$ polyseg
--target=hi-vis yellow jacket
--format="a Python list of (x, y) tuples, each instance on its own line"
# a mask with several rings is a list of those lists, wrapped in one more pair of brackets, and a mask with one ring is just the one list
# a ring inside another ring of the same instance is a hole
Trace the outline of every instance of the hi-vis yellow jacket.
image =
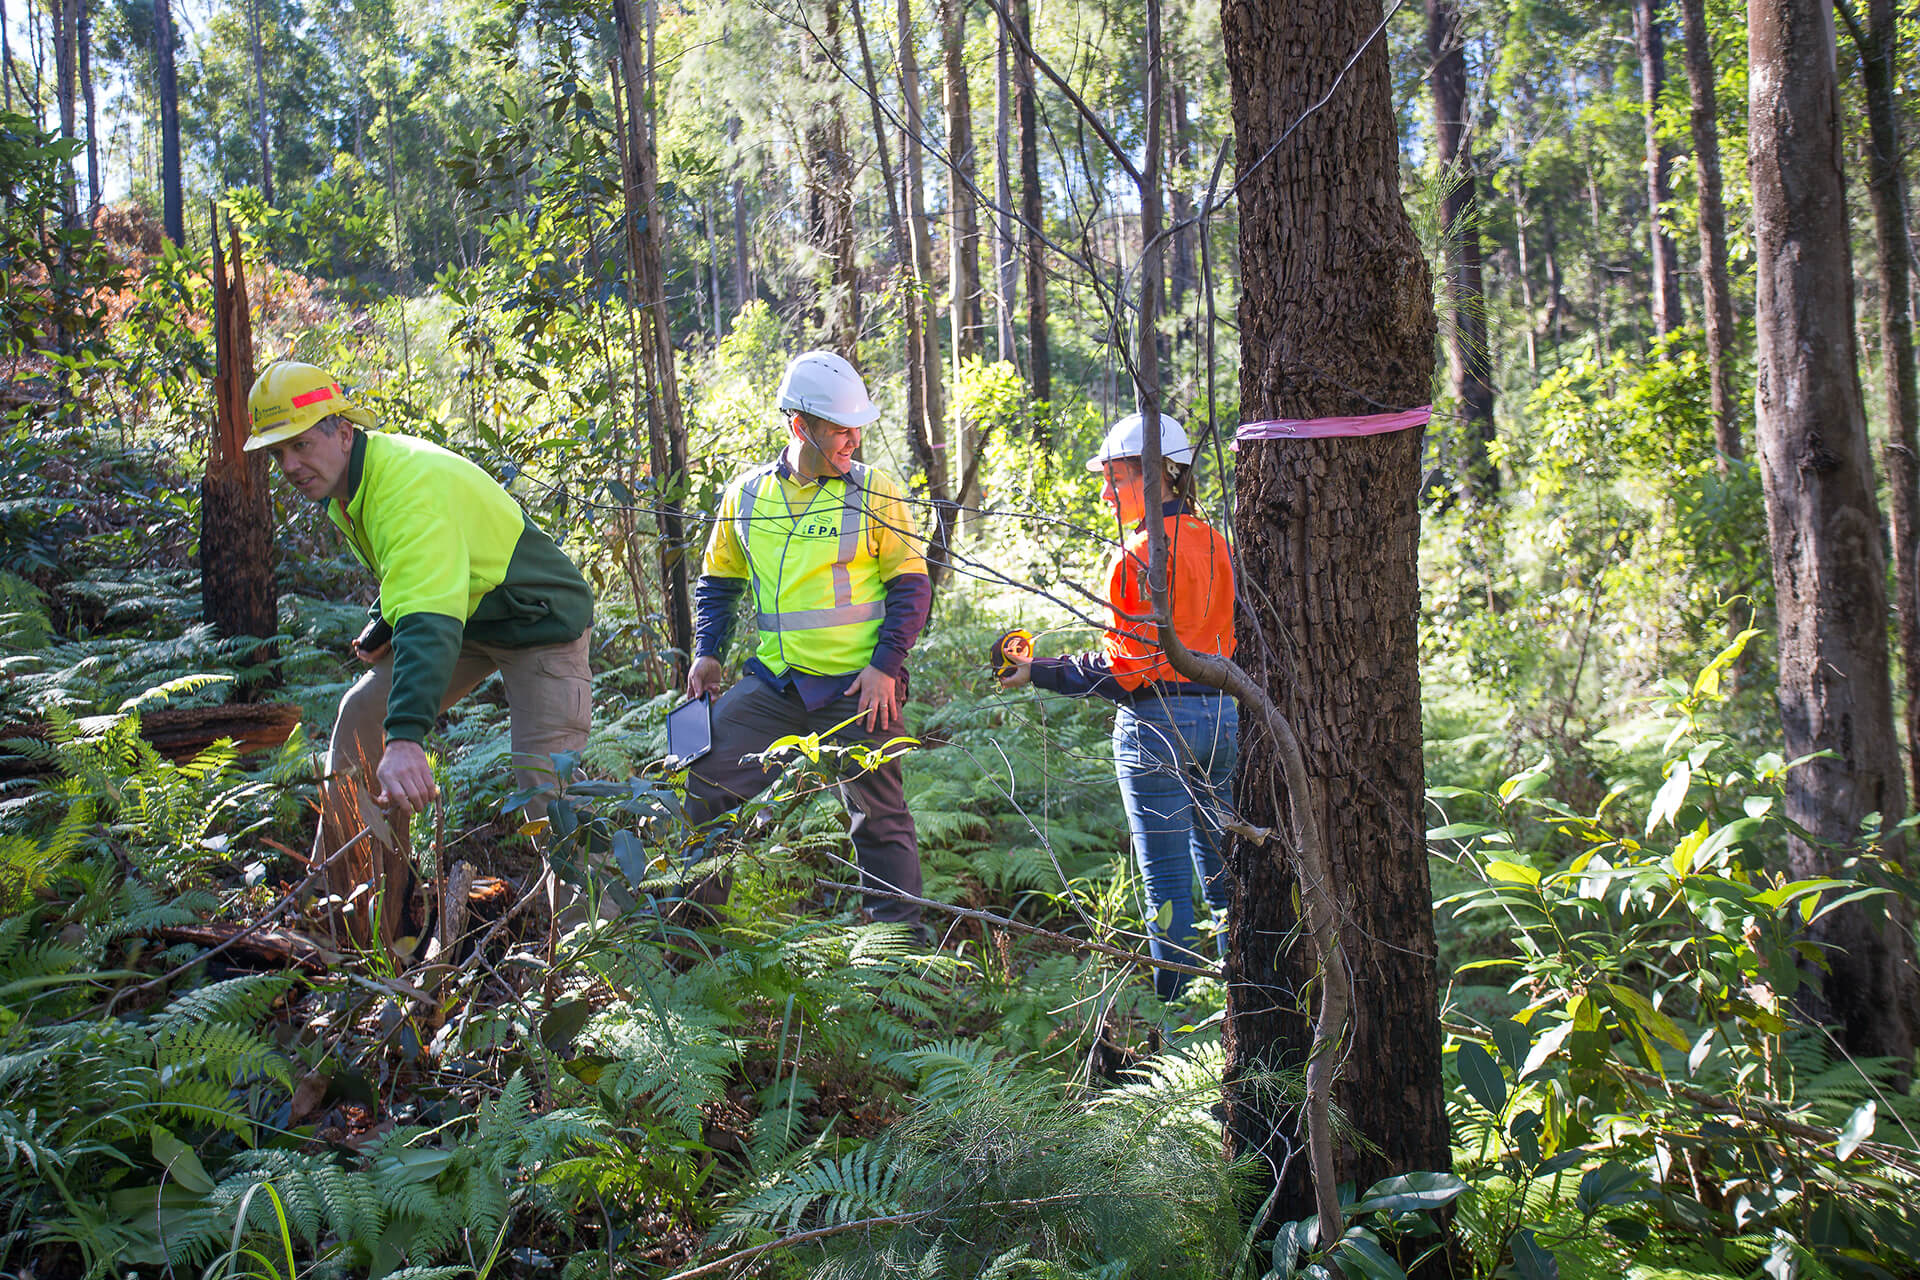
[(357, 432), (349, 465), (350, 498), (326, 502), (327, 513), (356, 555), (379, 579), (380, 595), (374, 610), (391, 625), (394, 671), (384, 728), (387, 738), (421, 741), (434, 723), (464, 641), (514, 650), (570, 642), (591, 624), (593, 596), (577, 568), (492, 477), (465, 458), (420, 439), (397, 434)]
[(725, 491), (706, 552), (704, 574), (749, 579), (758, 625), (757, 659), (776, 677), (790, 670), (811, 675), (838, 675), (858, 671), (871, 661), (885, 612), (886, 582), (904, 574), (925, 574), (926, 568), (909, 510), (897, 480), (857, 463), (847, 477), (808, 482), (792, 475), (776, 460), (737, 477)]

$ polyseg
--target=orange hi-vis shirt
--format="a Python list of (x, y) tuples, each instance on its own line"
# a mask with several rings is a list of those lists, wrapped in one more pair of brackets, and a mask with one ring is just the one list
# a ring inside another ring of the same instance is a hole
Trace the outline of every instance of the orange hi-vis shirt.
[[(1218, 530), (1190, 513), (1162, 515), (1168, 538), (1169, 562), (1169, 600), (1174, 632), (1189, 651), (1231, 657), (1235, 649), (1235, 585), (1228, 544)], [(1157, 641), (1155, 625), (1145, 619), (1153, 611), (1148, 579), (1148, 533), (1144, 525), (1133, 533), (1109, 567), (1108, 600), (1112, 621), (1102, 640), (1101, 651), (1117, 684), (1132, 693), (1148, 682), (1186, 682), (1172, 668)]]

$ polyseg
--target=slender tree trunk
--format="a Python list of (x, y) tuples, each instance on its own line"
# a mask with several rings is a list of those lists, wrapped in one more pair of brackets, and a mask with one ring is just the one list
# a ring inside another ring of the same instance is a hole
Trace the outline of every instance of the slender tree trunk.
[(1187, 117), (1188, 100), (1183, 77), (1170, 67), (1167, 97), (1170, 150), (1167, 176), (1168, 204), (1173, 224), (1185, 228), (1170, 236), (1171, 263), (1168, 275), (1168, 311), (1180, 319), (1176, 333), (1184, 340), (1191, 341), (1193, 326), (1185, 314), (1187, 296), (1197, 285), (1194, 247), (1197, 228), (1191, 225), (1196, 210), (1190, 184), (1193, 159), (1192, 130)]
[[(736, 172), (730, 189), (731, 218), (734, 254), (734, 284), (736, 313), (744, 308), (755, 295), (750, 265), (744, 180), (738, 173), (739, 158), (735, 156)], [(730, 145), (737, 144), (741, 125), (740, 117), (732, 116), (727, 121), (727, 137)]]
[(935, 542), (944, 545), (943, 531), (952, 514), (947, 481), (947, 434), (942, 355), (939, 341), (930, 225), (926, 210), (922, 136), (926, 128), (920, 89), (920, 77), (911, 0), (898, 0), (896, 8), (899, 67), (906, 128), (902, 140), (906, 219), (911, 249), (914, 305), (919, 309), (918, 337), (919, 343), (918, 373), (923, 385), (921, 404), (932, 460), (927, 472), (929, 495), (935, 505)]
[(1035, 439), (1050, 439), (1049, 416), (1045, 406), (1052, 400), (1046, 264), (1043, 238), (1043, 207), (1039, 173), (1038, 126), (1038, 105), (1032, 57), (1027, 51), (1031, 46), (1030, 0), (1009, 0), (1015, 27), (1013, 81), (1019, 134), (1021, 181), (1021, 215), (1025, 230), (1030, 393), (1036, 405), (1033, 427)]
[(4, 94), (4, 108), (10, 112), (13, 108), (13, 63), (10, 39), (10, 27), (8, 22), (4, 0), (0, 0), (0, 94)]
[[(1416, 573), (1422, 433), (1408, 429), (1363, 438), (1249, 441), (1239, 451), (1234, 522), (1243, 575), (1237, 656), (1310, 748), (1305, 789), (1331, 852), (1332, 884), (1307, 882), (1280, 842), (1237, 835), (1227, 849), (1232, 880), (1225, 1038), (1227, 1149), (1264, 1173), (1299, 1148), (1294, 1126), (1248, 1078), (1263, 1069), (1309, 1067), (1309, 999), (1339, 973), (1321, 972), (1307, 947), (1291, 943), (1303, 924), (1295, 904), (1326, 888), (1344, 913), (1337, 929), (1353, 980), (1350, 1034), (1333, 1052), (1356, 1069), (1336, 1082), (1334, 1099), (1375, 1151), (1347, 1145), (1337, 1152), (1339, 1176), (1363, 1188), (1384, 1175), (1451, 1166), (1444, 1106), (1434, 936), (1424, 834)], [(1231, 87), (1240, 213), (1241, 420), (1362, 415), (1428, 403), (1436, 328), (1428, 269), (1399, 197), (1399, 152), (1380, 0), (1224, 0), (1220, 25)], [(1254, 829), (1297, 830), (1278, 797), (1287, 792), (1281, 745), (1258, 724), (1244, 732), (1235, 808)], [(1288, 1162), (1273, 1220), (1300, 1218), (1316, 1211), (1301, 1159)]]
[[(264, 78), (264, 51), (258, 0), (249, 0), (248, 11), (251, 50), (256, 90), (256, 128), (261, 168), (262, 197), (269, 206), (275, 205), (275, 199), (267, 100)], [(389, 130), (393, 126), (390, 117)]]
[(712, 317), (712, 331), (717, 348), (723, 337), (723, 322), (720, 277), (720, 261), (712, 196), (708, 195), (703, 200), (703, 220), (708, 252), (708, 275), (709, 295)]
[(175, 245), (184, 245), (185, 241), (177, 83), (174, 53), (174, 34), (171, 13), (171, 0), (154, 0), (156, 53), (161, 132), (161, 184), (165, 232)]
[(978, 425), (963, 415), (961, 391), (964, 362), (980, 355), (985, 333), (980, 268), (980, 232), (976, 197), (978, 166), (971, 115), (972, 99), (965, 53), (968, 0), (942, 0), (943, 85), (949, 155), (949, 320), (951, 360), (950, 374), (952, 417), (948, 438), (960, 447), (952, 468), (955, 478), (955, 537), (960, 536), (968, 507), (974, 505), (978, 457), (982, 444)]
[(1727, 245), (1717, 118), (1717, 91), (1704, 10), (1704, 0), (1680, 0), (1690, 98), (1690, 123), (1696, 167), (1701, 248), (1700, 275), (1705, 314), (1704, 323), (1716, 446), (1723, 475), (1730, 460), (1743, 456), (1731, 380), (1734, 337), (1734, 323), (1728, 272)]
[(1657, 336), (1664, 337), (1684, 324), (1677, 251), (1664, 223), (1662, 210), (1673, 200), (1668, 169), (1671, 157), (1658, 138), (1657, 102), (1664, 83), (1664, 40), (1657, 13), (1659, 0), (1635, 0), (1634, 21), (1640, 62), (1645, 123), (1645, 140), (1652, 277), (1652, 313)]
[(646, 381), (644, 406), (660, 539), (659, 555), (669, 643), (674, 651), (675, 685), (683, 684), (692, 655), (693, 632), (688, 563), (689, 550), (682, 509), (687, 481), (686, 441), (662, 270), (661, 225), (653, 135), (645, 91), (652, 68), (631, 0), (613, 0), (624, 93), (624, 118), (618, 122), (623, 140), (623, 185), (627, 199), (626, 236), (634, 302), (641, 308), (640, 353)]
[[(1786, 774), (1786, 816), (1821, 843), (1790, 836), (1788, 861), (1796, 879), (1831, 874), (1858, 845), (1862, 818), (1878, 812), (1889, 829), (1906, 808), (1904, 781), (1893, 723), (1880, 526), (1852, 331), (1853, 297), (1831, 0), (1753, 0), (1749, 7), (1749, 112), (1757, 281), (1757, 437), (1766, 497), (1780, 635), (1778, 688), (1787, 756), (1805, 760)], [(1830, 967), (1810, 1011), (1838, 1023), (1848, 1052), (1912, 1061), (1916, 1034), (1916, 980), (1905, 900), (1900, 896), (1832, 911), (1808, 928)]]
[(847, 354), (855, 350), (859, 328), (859, 290), (853, 203), (854, 169), (843, 106), (839, 99), (837, 66), (842, 62), (840, 39), (841, 8), (837, 0), (829, 0), (825, 7), (824, 46), (810, 46), (805, 62), (814, 98), (808, 107), (810, 119), (805, 131), (809, 218), (812, 237), (828, 267), (816, 292), (815, 323), (833, 349)]
[[(67, 138), (78, 139), (78, 82), (77, 59), (79, 12), (85, 0), (54, 0), (54, 48), (56, 68), (56, 92), (61, 134)], [(62, 222), (69, 230), (79, 225), (79, 204), (77, 194), (77, 181), (71, 161), (62, 161)]]
[(1916, 365), (1912, 328), (1910, 279), (1913, 265), (1907, 235), (1907, 204), (1896, 94), (1897, 16), (1893, 0), (1867, 0), (1867, 29), (1852, 31), (1860, 60), (1869, 127), (1868, 194), (1874, 217), (1878, 284), (1882, 383), (1889, 424), (1884, 452), (1892, 507), (1892, 537), (1899, 636), (1906, 696), (1905, 725), (1911, 796), (1920, 796), (1920, 562), (1920, 401), (1916, 397)]
[[(229, 227), (229, 251), (224, 255), (215, 233), (213, 269), (216, 352), (214, 424), (203, 483), (200, 534), (203, 615), (219, 636), (271, 638), (277, 633), (274, 528), (266, 451), (244, 452), (249, 429), (246, 400), (254, 378), (250, 309), (238, 232)], [(240, 700), (247, 700), (259, 685), (251, 681), (236, 691)]]
[(1458, 0), (1427, 0), (1427, 46), (1436, 131), (1436, 157), (1444, 190), (1441, 207), (1441, 232), (1449, 275), (1449, 319), (1444, 327), (1451, 393), (1460, 413), (1464, 488), (1475, 501), (1484, 502), (1498, 496), (1499, 477), (1488, 450), (1495, 437), (1495, 395), (1492, 383), (1482, 272), (1482, 257), (1477, 215), (1477, 181), (1468, 140), (1466, 59)]
[(90, 226), (101, 201), (101, 177), (96, 102), (92, 71), (91, 31), (92, 27), (91, 9), (85, 0), (76, 0), (78, 8), (78, 70), (85, 115), (88, 198), (85, 222)]
[(1519, 271), (1518, 282), (1522, 297), (1522, 305), (1525, 316), (1525, 341), (1529, 373), (1535, 375), (1539, 372), (1536, 306), (1532, 284), (1532, 270), (1529, 235), (1529, 209), (1524, 176), (1516, 175), (1513, 197), (1516, 249)]
[(995, 171), (996, 175), (995, 250), (995, 272), (997, 303), (996, 332), (996, 358), (1001, 361), (1017, 361), (1014, 318), (1017, 296), (1017, 244), (1014, 226), (1011, 168), (1013, 161), (1011, 142), (1012, 99), (1009, 66), (1010, 36), (1003, 22), (997, 31), (995, 95)]

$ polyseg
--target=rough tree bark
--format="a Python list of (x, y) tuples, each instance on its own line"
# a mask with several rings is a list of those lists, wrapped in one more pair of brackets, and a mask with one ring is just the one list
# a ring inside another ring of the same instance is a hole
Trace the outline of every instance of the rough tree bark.
[[(1785, 787), (1786, 816), (1822, 843), (1790, 839), (1788, 860), (1795, 878), (1829, 874), (1860, 844), (1860, 821), (1876, 811), (1889, 827), (1906, 812), (1907, 800), (1894, 727), (1885, 627), (1884, 558), (1854, 342), (1852, 284), (1831, 0), (1753, 0), (1749, 7), (1749, 109), (1757, 284), (1756, 432), (1765, 490), (1779, 628), (1779, 699), (1788, 758), (1829, 751), (1790, 770)], [(1855, 904), (1824, 916), (1809, 929), (1831, 966), (1808, 1012), (1837, 1023), (1849, 1052), (1910, 1060), (1914, 1050), (1916, 982), (1911, 941), (1894, 898)]]
[(1904, 727), (1912, 796), (1920, 796), (1920, 562), (1920, 403), (1916, 399), (1916, 364), (1912, 330), (1910, 280), (1913, 263), (1907, 232), (1907, 203), (1897, 102), (1896, 15), (1893, 0), (1867, 0), (1867, 24), (1863, 31), (1849, 3), (1842, 4), (1860, 61), (1869, 128), (1867, 189), (1875, 226), (1882, 378), (1888, 421), (1884, 452), (1891, 498), (1895, 593), (1906, 702)]
[(1727, 244), (1717, 117), (1717, 90), (1704, 9), (1705, 0), (1680, 0), (1683, 22), (1685, 63), (1690, 95), (1690, 125), (1696, 167), (1701, 248), (1700, 275), (1705, 316), (1704, 323), (1716, 446), (1723, 475), (1730, 460), (1742, 457), (1743, 449), (1733, 397), (1731, 370), (1734, 340), (1734, 322), (1728, 274)]
[(657, 513), (661, 535), (659, 554), (669, 644), (674, 652), (675, 683), (683, 683), (692, 652), (693, 632), (685, 520), (680, 506), (687, 475), (686, 441), (663, 277), (656, 161), (646, 89), (652, 67), (631, 0), (613, 0), (624, 93), (623, 118), (618, 122), (623, 141), (622, 168), (628, 215), (624, 220), (634, 300), (640, 309), (640, 359), (645, 372), (645, 414), (654, 487), (651, 497)]
[(917, 344), (917, 358), (911, 370), (922, 386), (919, 401), (923, 430), (929, 446), (924, 465), (933, 523), (931, 546), (940, 552), (940, 564), (928, 563), (936, 585), (944, 575), (945, 549), (949, 541), (952, 513), (948, 481), (948, 449), (942, 354), (939, 341), (930, 225), (926, 210), (923, 154), (926, 125), (922, 105), (912, 0), (898, 0), (896, 7), (896, 41), (904, 125), (901, 142), (906, 228), (911, 254), (911, 293), (909, 303), (918, 315), (908, 331)]
[(1658, 138), (1657, 104), (1664, 82), (1664, 40), (1657, 13), (1659, 0), (1635, 0), (1634, 23), (1640, 63), (1645, 125), (1645, 147), (1649, 209), (1649, 230), (1651, 257), (1651, 309), (1657, 335), (1663, 337), (1685, 324), (1676, 247), (1664, 224), (1662, 210), (1673, 200), (1669, 175), (1670, 154)]
[(1449, 278), (1450, 320), (1444, 327), (1451, 394), (1461, 416), (1462, 486), (1476, 503), (1497, 497), (1500, 477), (1488, 450), (1495, 437), (1495, 405), (1485, 307), (1480, 236), (1477, 221), (1477, 183), (1469, 142), (1467, 79), (1464, 34), (1458, 0), (1426, 0), (1427, 39), (1438, 165), (1445, 191), (1441, 206), (1441, 232)]
[(972, 120), (972, 99), (965, 53), (968, 0), (942, 0), (943, 86), (949, 157), (949, 311), (952, 421), (948, 438), (960, 448), (951, 469), (955, 473), (956, 538), (967, 519), (967, 509), (975, 503), (979, 454), (983, 444), (978, 425), (964, 416), (960, 407), (963, 362), (981, 354), (985, 330), (980, 267), (980, 229), (976, 196), (978, 167)]
[(77, 22), (77, 63), (86, 129), (86, 157), (88, 196), (85, 221), (90, 226), (101, 202), (101, 180), (98, 138), (96, 98), (92, 70), (92, 11), (86, 0), (76, 0), (78, 9)]
[[(1354, 994), (1350, 1033), (1339, 1052), (1354, 1068), (1336, 1084), (1335, 1100), (1378, 1151), (1339, 1150), (1339, 1173), (1363, 1188), (1382, 1175), (1451, 1166), (1442, 1085), (1434, 936), (1424, 834), (1416, 573), (1421, 432), (1409, 430), (1359, 438), (1246, 442), (1239, 453), (1235, 523), (1243, 584), (1237, 658), (1309, 745), (1307, 794), (1326, 837)], [(1431, 392), (1436, 326), (1427, 267), (1399, 197), (1397, 134), (1379, 0), (1224, 0), (1220, 22), (1232, 93), (1240, 221), (1243, 421), (1369, 414), (1427, 404)], [(1294, 891), (1315, 892), (1279, 843), (1235, 835), (1226, 857), (1233, 878), (1225, 1033), (1229, 1153), (1261, 1153), (1270, 1178), (1295, 1144), (1293, 1126), (1247, 1078), (1262, 1069), (1306, 1067), (1311, 1038), (1307, 1003), (1319, 972), (1307, 946), (1287, 944), (1301, 925)], [(1282, 812), (1284, 746), (1259, 726), (1244, 730), (1235, 804), (1246, 823), (1278, 832), (1298, 827), (1298, 816)], [(1279, 1189), (1275, 1215), (1297, 1219), (1315, 1211), (1302, 1160), (1293, 1160)]]
[(164, 226), (168, 236), (175, 245), (185, 245), (184, 210), (181, 171), (177, 81), (174, 52), (174, 35), (170, 0), (154, 0), (156, 54), (161, 128), (161, 182)]
[[(1041, 233), (1043, 222), (1043, 206), (1039, 172), (1038, 105), (1031, 45), (1030, 0), (1010, 0), (1013, 23), (1013, 83), (1018, 132), (1021, 191), (1021, 218), (1024, 225), (1029, 361), (1028, 371), (1030, 392), (1037, 406), (1051, 401), (1051, 369), (1045, 248)], [(1037, 408), (1033, 423), (1034, 438), (1041, 440), (1050, 438), (1046, 410)]]
[[(240, 240), (230, 226), (228, 252), (223, 254), (216, 234), (213, 247), (213, 274), (216, 352), (214, 424), (203, 483), (200, 534), (203, 618), (223, 637), (247, 636), (268, 639), (277, 633), (277, 596), (274, 582), (275, 548), (267, 451), (244, 452), (249, 429), (246, 399), (255, 378), (249, 304)], [(248, 685), (236, 690), (239, 700), (246, 701), (257, 686)]]

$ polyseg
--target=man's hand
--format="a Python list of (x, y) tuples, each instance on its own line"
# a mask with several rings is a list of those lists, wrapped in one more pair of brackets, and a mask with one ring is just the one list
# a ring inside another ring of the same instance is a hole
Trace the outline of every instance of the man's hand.
[(389, 741), (376, 772), (378, 791), (374, 798), (376, 803), (402, 820), (427, 808), (439, 795), (439, 790), (423, 748), (419, 743), (406, 740)]
[(1009, 660), (1011, 664), (1009, 672), (999, 678), (1000, 688), (1010, 691), (1028, 686), (1031, 682), (1031, 658), (1023, 659), (1015, 658), (1010, 655)]
[(372, 618), (352, 642), (352, 651), (364, 664), (373, 665), (387, 658), (391, 652), (392, 627), (381, 618)]
[(706, 695), (720, 693), (724, 684), (724, 668), (718, 659), (710, 655), (697, 658), (690, 669), (687, 680), (686, 689), (689, 697), (696, 698)]
[(869, 664), (856, 677), (846, 692), (857, 699), (861, 711), (865, 716), (865, 726), (868, 732), (892, 727), (898, 720), (899, 705), (896, 679)]
[(363, 648), (357, 639), (353, 644), (353, 654), (364, 663), (370, 665), (376, 664), (391, 656), (391, 645), (384, 643), (372, 649)]

